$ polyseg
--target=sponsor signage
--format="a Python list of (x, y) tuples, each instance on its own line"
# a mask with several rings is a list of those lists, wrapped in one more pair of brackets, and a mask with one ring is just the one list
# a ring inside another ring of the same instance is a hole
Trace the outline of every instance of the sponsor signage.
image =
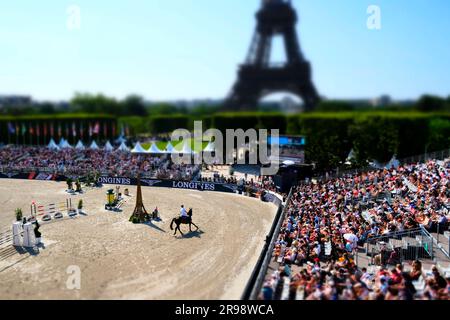
[[(160, 180), (154, 179), (141, 179), (141, 185), (143, 186), (160, 187), (193, 190), (204, 191), (211, 191), (226, 192), (235, 193), (237, 189), (237, 185), (221, 184), (209, 182), (195, 181)], [(128, 185), (137, 185), (137, 179), (133, 178), (114, 177), (102, 176), (98, 178), (99, 183), (105, 184)]]
[(99, 176), (98, 182), (103, 184), (107, 184), (126, 185), (132, 185), (132, 182), (130, 178), (114, 177), (101, 176), (100, 178)]
[[(224, 184), (199, 181), (186, 181), (168, 180), (146, 179), (141, 179), (141, 186), (158, 187), (204, 191), (211, 191), (235, 193), (238, 187), (232, 184)], [(4, 178), (35, 180), (45, 180), (66, 181), (67, 177), (60, 175), (54, 175), (46, 173), (33, 172), (32, 174), (28, 173), (0, 173), (0, 178)], [(100, 176), (97, 181), (102, 184), (109, 184), (116, 185), (133, 186), (137, 185), (137, 179), (135, 178), (120, 177)], [(77, 177), (70, 177), (75, 180)]]

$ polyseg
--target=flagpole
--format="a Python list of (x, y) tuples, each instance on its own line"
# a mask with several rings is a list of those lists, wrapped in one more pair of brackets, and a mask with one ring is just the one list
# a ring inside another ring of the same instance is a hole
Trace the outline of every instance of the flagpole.
[(9, 121), (7, 125), (8, 139), (8, 144), (10, 144), (10, 134), (11, 136), (10, 129), (10, 123)]

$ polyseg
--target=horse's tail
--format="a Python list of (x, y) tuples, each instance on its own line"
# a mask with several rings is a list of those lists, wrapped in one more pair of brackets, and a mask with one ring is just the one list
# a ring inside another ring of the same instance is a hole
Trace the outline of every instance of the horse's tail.
[(170, 225), (170, 229), (173, 230), (173, 223), (175, 222), (176, 218), (173, 218)]

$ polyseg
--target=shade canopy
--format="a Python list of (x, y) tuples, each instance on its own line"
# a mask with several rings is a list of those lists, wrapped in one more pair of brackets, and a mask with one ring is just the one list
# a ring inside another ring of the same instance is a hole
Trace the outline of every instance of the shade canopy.
[(47, 147), (52, 150), (58, 150), (60, 149), (58, 145), (55, 142), (53, 138), (52, 137)]
[(122, 151), (130, 151), (128, 147), (126, 146), (125, 142), (122, 142), (117, 150)]
[(107, 151), (113, 151), (114, 149), (110, 142), (108, 141), (107, 141), (104, 147), (104, 150)]
[(120, 135), (115, 141), (115, 143), (122, 143), (127, 141), (125, 137), (122, 135)]
[(84, 150), (85, 148), (85, 147), (82, 142), (83, 141), (79, 140), (75, 147), (75, 149), (80, 150)]
[(295, 165), (295, 162), (291, 160), (287, 160), (283, 162), (283, 165), (287, 166), (291, 166)]
[(174, 148), (171, 142), (169, 142), (166, 147), (165, 152), (165, 153), (169, 153), (169, 154), (174, 152)]
[(141, 145), (138, 141), (135, 146), (131, 152), (134, 153), (148, 153)]
[(187, 142), (185, 142), (182, 149), (179, 151), (178, 152), (178, 153), (183, 154), (193, 154), (195, 153), (192, 149), (189, 143)]
[(215, 152), (215, 144), (213, 142), (209, 142), (205, 149), (202, 151), (207, 152)]
[(395, 154), (386, 166), (387, 169), (396, 168), (398, 168), (400, 165), (399, 159), (398, 161)]
[(68, 141), (64, 139), (62, 139), (62, 140), (62, 144), (60, 141), (60, 146), (58, 146), (62, 149), (68, 149), (73, 147), (68, 143)]
[(89, 148), (94, 150), (98, 150), (99, 148), (96, 142), (94, 141), (93, 140)]
[(61, 138), (59, 144), (58, 143), (59, 148), (62, 148), (66, 140), (63, 138)]
[(165, 153), (159, 149), (156, 145), (157, 144), (153, 143), (152, 144), (149, 150), (148, 149), (148, 153), (153, 154), (160, 154)]

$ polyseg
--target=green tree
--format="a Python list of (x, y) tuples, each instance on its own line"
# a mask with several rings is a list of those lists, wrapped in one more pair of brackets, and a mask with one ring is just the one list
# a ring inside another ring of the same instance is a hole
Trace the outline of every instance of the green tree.
[(450, 148), (450, 120), (446, 119), (432, 119), (429, 125), (430, 129), (430, 133), (428, 145), (428, 151), (430, 152), (441, 151)]
[(416, 109), (422, 111), (426, 112), (429, 111), (440, 111), (445, 110), (446, 105), (446, 101), (442, 98), (437, 96), (428, 95), (424, 95), (417, 101), (416, 105)]
[(128, 115), (137, 116), (146, 116), (147, 114), (147, 110), (144, 101), (142, 97), (137, 95), (131, 95), (127, 97), (126, 97), (122, 103), (123, 105), (123, 112)]
[(77, 93), (73, 99), (69, 102), (74, 111), (79, 111), (87, 113), (101, 113), (117, 115), (124, 115), (123, 109), (121, 105), (117, 100), (113, 98), (107, 97), (101, 94), (94, 95)]

